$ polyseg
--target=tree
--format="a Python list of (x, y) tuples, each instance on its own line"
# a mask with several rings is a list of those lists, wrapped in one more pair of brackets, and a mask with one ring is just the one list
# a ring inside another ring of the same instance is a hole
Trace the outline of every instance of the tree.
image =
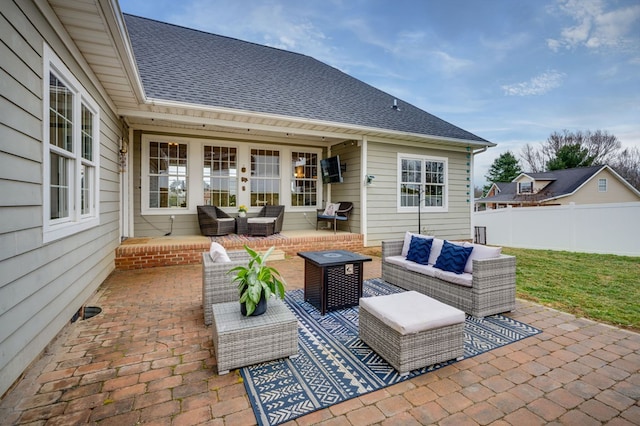
[(493, 183), (498, 182), (510, 182), (518, 176), (522, 171), (519, 161), (511, 151), (507, 151), (494, 160), (487, 173), (485, 176), (488, 182), (483, 188), (485, 195)]
[[(597, 165), (607, 164), (612, 161), (617, 154), (621, 147), (621, 143), (615, 136), (610, 134), (606, 131), (598, 130), (594, 132), (588, 130), (582, 131), (570, 132), (564, 129), (562, 133), (557, 132), (553, 132), (543, 144), (537, 149), (528, 144), (524, 146), (521, 155), (523, 161), (531, 172), (541, 172), (547, 170), (547, 166), (549, 162), (557, 158), (559, 152), (564, 146), (573, 145), (577, 145), (582, 149), (586, 149), (587, 154), (585, 158), (588, 157), (594, 158), (590, 164)], [(574, 148), (567, 148), (565, 149), (570, 151)], [(563, 156), (569, 153), (564, 151)]]
[(561, 146), (558, 150), (555, 157), (547, 163), (547, 170), (556, 170), (590, 166), (594, 161), (594, 157), (589, 155), (587, 148), (583, 148), (579, 143)]
[(624, 150), (612, 161), (610, 165), (617, 173), (638, 190), (640, 191), (640, 148), (636, 147), (631, 148), (627, 148)]

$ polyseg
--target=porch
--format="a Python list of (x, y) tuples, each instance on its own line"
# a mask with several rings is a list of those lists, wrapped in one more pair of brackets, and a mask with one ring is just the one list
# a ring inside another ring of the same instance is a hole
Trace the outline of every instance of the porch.
[(304, 230), (302, 231), (286, 231), (266, 237), (254, 237), (243, 235), (231, 234), (219, 237), (210, 237), (198, 235), (186, 236), (170, 236), (135, 238), (125, 239), (116, 250), (115, 262), (116, 270), (127, 270), (201, 263), (201, 253), (209, 250), (212, 239), (222, 245), (228, 250), (235, 250), (242, 249), (245, 244), (254, 249), (260, 251), (266, 250), (272, 246), (287, 256), (294, 256), (301, 251), (340, 249), (352, 251), (363, 251), (363, 235), (341, 231), (335, 233), (331, 230)]

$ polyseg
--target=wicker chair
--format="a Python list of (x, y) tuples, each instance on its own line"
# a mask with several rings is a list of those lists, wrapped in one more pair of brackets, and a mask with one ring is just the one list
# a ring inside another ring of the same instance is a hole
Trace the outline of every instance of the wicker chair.
[(215, 206), (205, 205), (197, 206), (198, 220), (202, 235), (209, 236), (218, 236), (230, 234), (235, 232), (235, 219), (227, 214), (219, 208)]
[[(282, 205), (267, 205), (262, 208), (256, 216), (247, 220), (249, 232), (250, 235), (265, 235), (265, 236), (281, 232), (283, 224), (285, 207)], [(274, 220), (264, 220), (272, 218)]]
[(319, 223), (324, 222), (333, 224), (334, 233), (336, 233), (337, 223), (340, 222), (346, 222), (349, 228), (349, 232), (351, 232), (349, 217), (353, 209), (353, 202), (339, 202), (340, 208), (336, 210), (334, 215), (323, 215), (324, 209), (317, 209), (317, 215), (316, 230), (318, 230)]
[[(228, 302), (239, 301), (239, 296), (237, 286), (233, 281), (233, 274), (228, 274), (229, 270), (237, 266), (246, 266), (251, 258), (245, 250), (228, 251), (227, 254), (232, 262), (214, 262), (208, 252), (202, 253), (202, 295), (204, 315), (204, 323), (209, 326), (212, 322), (212, 305), (215, 303), (224, 303)], [(241, 307), (238, 306), (238, 312)]]

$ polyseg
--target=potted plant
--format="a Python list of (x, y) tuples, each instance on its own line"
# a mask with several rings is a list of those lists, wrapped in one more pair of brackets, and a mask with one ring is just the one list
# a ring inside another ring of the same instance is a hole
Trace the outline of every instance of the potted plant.
[(262, 256), (258, 253), (245, 245), (244, 248), (249, 254), (251, 258), (247, 266), (237, 266), (228, 271), (228, 273), (235, 273), (234, 282), (238, 282), (238, 288), (242, 314), (246, 316), (259, 315), (265, 312), (267, 307), (267, 300), (273, 295), (280, 299), (284, 299), (285, 291), (285, 285), (284, 280), (276, 269), (266, 265), (266, 260), (275, 248), (274, 246), (268, 249), (266, 253)]
[(241, 205), (238, 207), (239, 217), (245, 217), (247, 212), (247, 207), (245, 205)]

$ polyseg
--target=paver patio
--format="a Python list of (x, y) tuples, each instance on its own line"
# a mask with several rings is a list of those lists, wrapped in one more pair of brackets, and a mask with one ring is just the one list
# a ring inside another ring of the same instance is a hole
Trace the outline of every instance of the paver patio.
[[(204, 327), (201, 301), (201, 265), (187, 265), (115, 272), (107, 279), (91, 302), (104, 310), (97, 317), (71, 324), (57, 337), (42, 357), (27, 370), (23, 378), (0, 402), (0, 424), (66, 425), (71, 424), (130, 425), (140, 423), (160, 425), (234, 425), (255, 424), (255, 418), (238, 372), (217, 376), (210, 327)], [(541, 334), (392, 386), (302, 417), (289, 424), (360, 425), (376, 424), (389, 425), (433, 424), (450, 425), (494, 424), (498, 425), (573, 424), (583, 426), (602, 424), (621, 425), (640, 425), (640, 335), (566, 314), (531, 303), (518, 300), (517, 309), (509, 315), (543, 330)], [(286, 277), (288, 289), (303, 288), (303, 259), (291, 258), (286, 260), (270, 262)], [(365, 278), (380, 277), (380, 261), (376, 258), (365, 265)]]

